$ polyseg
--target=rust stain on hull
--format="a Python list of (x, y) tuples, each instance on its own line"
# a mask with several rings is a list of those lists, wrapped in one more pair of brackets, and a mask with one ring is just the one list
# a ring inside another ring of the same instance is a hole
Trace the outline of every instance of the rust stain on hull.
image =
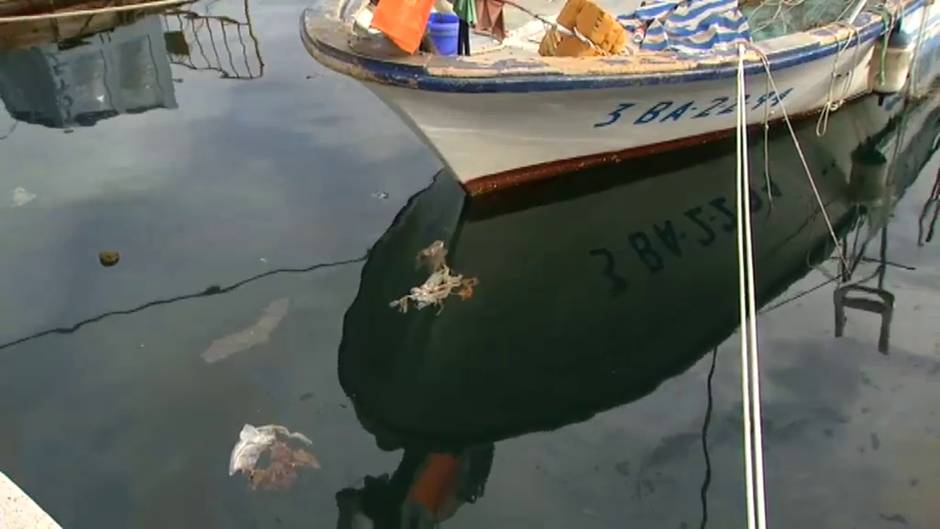
[[(562, 160), (553, 161), (509, 170), (480, 177), (462, 184), (471, 196), (477, 197), (499, 191), (540, 181), (565, 174), (600, 166), (614, 164), (627, 160), (644, 157), (712, 142), (731, 136), (736, 129), (724, 129), (703, 134), (616, 151), (595, 154)], [(818, 115), (821, 109), (817, 109), (790, 117), (791, 121), (801, 120)], [(748, 125), (749, 133), (764, 127), (763, 123)], [(770, 123), (780, 122), (783, 118), (778, 118)]]

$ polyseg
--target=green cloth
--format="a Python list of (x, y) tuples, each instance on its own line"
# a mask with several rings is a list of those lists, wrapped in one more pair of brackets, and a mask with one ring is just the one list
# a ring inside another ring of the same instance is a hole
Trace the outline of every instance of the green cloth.
[(453, 8), (456, 15), (462, 20), (466, 22), (470, 25), (474, 25), (477, 20), (476, 5), (475, 0), (453, 0)]

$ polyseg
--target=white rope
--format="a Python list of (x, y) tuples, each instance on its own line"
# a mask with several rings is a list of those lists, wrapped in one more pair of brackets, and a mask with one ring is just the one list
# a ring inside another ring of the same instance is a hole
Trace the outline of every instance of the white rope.
[(793, 141), (803, 168), (828, 229), (831, 238), (843, 261), (843, 264), (847, 266), (844, 255), (841, 251), (841, 244), (835, 232), (834, 228), (803, 151), (781, 96), (772, 75), (768, 58), (759, 48), (753, 46), (753, 49), (759, 56), (772, 89), (776, 101), (779, 105), (785, 123)]
[[(740, 212), (740, 197), (737, 201), (737, 242), (739, 273), (739, 304), (741, 325), (740, 337), (742, 391), (742, 410), (744, 437), (745, 475), (747, 525), (748, 529), (754, 529), (756, 519), (755, 512), (753, 482), (753, 452), (751, 430), (751, 415), (749, 369), (749, 357), (747, 353), (748, 343), (746, 333), (746, 322), (745, 274), (740, 269), (744, 259), (742, 216)], [(737, 102), (739, 106), (736, 128), (737, 167), (736, 184), (736, 193), (739, 198), (742, 176), (742, 145), (747, 140), (743, 138), (741, 121), (740, 98), (741, 85), (743, 85), (744, 69), (743, 51), (739, 50), (739, 66), (737, 80)]]
[(100, 8), (80, 10), (44, 13), (38, 14), (0, 17), (0, 24), (25, 22), (85, 16), (90, 16), (107, 13), (129, 11), (158, 7), (168, 6), (193, 2), (194, 0), (154, 0), (154, 1), (118, 6), (112, 6)]
[[(770, 106), (771, 102), (769, 97), (766, 97), (764, 104), (763, 131), (763, 159), (765, 184), (767, 195), (769, 202), (769, 211), (773, 212), (774, 204), (774, 194), (772, 190), (772, 182), (770, 172), (770, 149), (769, 145), (770, 139), (770, 114), (771, 116)], [(771, 94), (769, 78), (765, 82), (765, 94)]]
[[(824, 136), (828, 129), (829, 118), (832, 112), (838, 111), (845, 103), (851, 94), (851, 89), (854, 82), (856, 70), (859, 64), (861, 49), (860, 31), (854, 24), (837, 21), (836, 26), (848, 28), (850, 35), (839, 47), (835, 57), (831, 74), (826, 103), (817, 123), (816, 133), (818, 137)], [(842, 55), (852, 44), (854, 38), (855, 44), (855, 50), (847, 73), (839, 75), (838, 70)], [(837, 101), (834, 93), (837, 79), (845, 75), (849, 76), (843, 83), (842, 92)]]
[(766, 529), (766, 511), (764, 487), (761, 403), (759, 379), (759, 360), (756, 331), (756, 306), (753, 243), (750, 209), (750, 196), (745, 83), (745, 46), (740, 44), (737, 90), (737, 179), (736, 183), (737, 201), (737, 231), (739, 278), (739, 302), (741, 326), (742, 398), (745, 453), (746, 498), (749, 529)]

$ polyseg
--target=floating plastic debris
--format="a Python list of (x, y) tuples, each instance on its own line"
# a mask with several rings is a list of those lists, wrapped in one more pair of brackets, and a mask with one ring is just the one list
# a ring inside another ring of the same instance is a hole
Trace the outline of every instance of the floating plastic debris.
[[(252, 489), (273, 490), (283, 490), (289, 488), (297, 481), (300, 471), (306, 468), (313, 469), (321, 469), (320, 463), (316, 455), (307, 449), (312, 446), (312, 441), (303, 434), (289, 431), (286, 427), (278, 425), (268, 425), (256, 427), (245, 423), (239, 435), (239, 440), (231, 452), (229, 471), (230, 476), (240, 472), (247, 475)], [(264, 465), (259, 468), (259, 462)]]
[(22, 187), (17, 187), (13, 190), (12, 197), (13, 207), (19, 207), (27, 204), (31, 202), (37, 198), (36, 194), (29, 191)]
[(372, 198), (380, 199), (381, 200), (385, 200), (389, 198), (389, 193), (385, 192), (375, 192), (371, 194)]
[(247, 350), (268, 341), (272, 332), (277, 328), (289, 310), (289, 298), (282, 298), (272, 302), (264, 309), (261, 317), (251, 326), (215, 340), (202, 354), (203, 359), (208, 363), (218, 362), (236, 353)]
[(433, 305), (438, 306), (438, 315), (443, 309), (445, 300), (453, 294), (465, 301), (474, 295), (474, 288), (478, 283), (478, 279), (471, 277), (466, 278), (462, 275), (453, 273), (447, 265), (446, 260), (447, 251), (442, 241), (436, 241), (428, 247), (420, 251), (416, 257), (416, 264), (418, 268), (425, 267), (432, 273), (423, 284), (411, 289), (409, 294), (397, 300), (391, 302), (390, 306), (397, 309), (403, 313), (407, 313), (410, 305), (414, 305), (418, 310)]
[(120, 253), (117, 251), (103, 251), (99, 253), (99, 261), (102, 266), (109, 267), (113, 266), (119, 262), (120, 258)]

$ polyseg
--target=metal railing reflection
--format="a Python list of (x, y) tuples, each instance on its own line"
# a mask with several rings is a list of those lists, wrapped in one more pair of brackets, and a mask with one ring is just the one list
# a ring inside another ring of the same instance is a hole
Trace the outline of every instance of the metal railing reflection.
[(166, 12), (163, 16), (164, 32), (171, 63), (196, 71), (215, 71), (224, 79), (251, 80), (263, 77), (265, 65), (262, 58), (259, 41), (254, 33), (250, 16), (248, 1), (245, 0), (243, 6), (243, 21), (224, 15), (201, 14), (189, 9), (176, 9)]

